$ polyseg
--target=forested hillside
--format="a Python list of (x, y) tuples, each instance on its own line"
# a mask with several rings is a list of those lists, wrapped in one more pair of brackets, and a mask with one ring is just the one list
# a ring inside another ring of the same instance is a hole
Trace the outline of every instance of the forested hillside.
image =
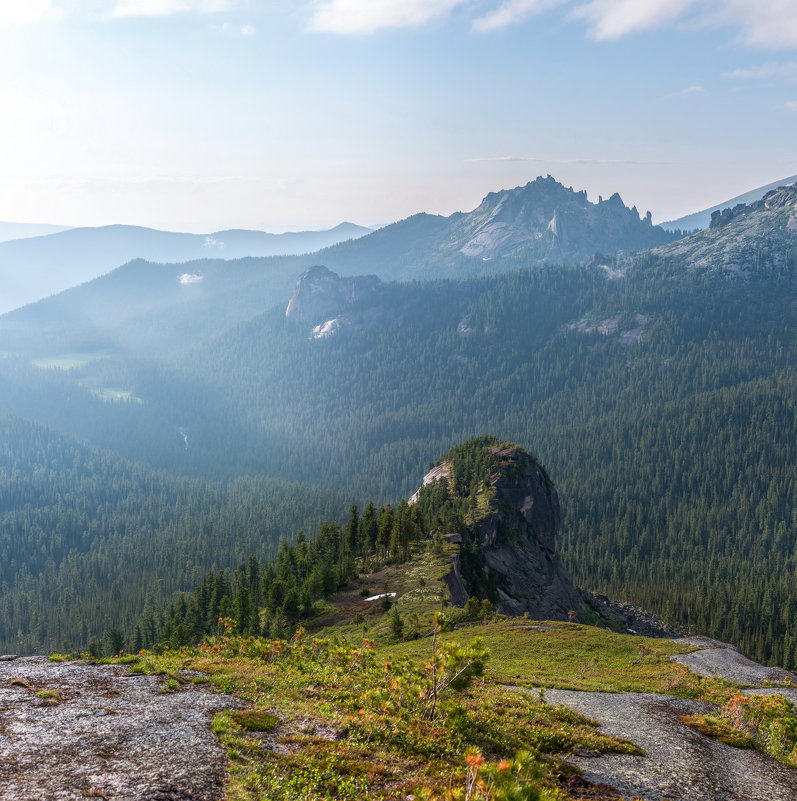
[(191, 589), (208, 569), (229, 567), (250, 553), (264, 560), (275, 557), (281, 537), (294, 537), (298, 529), (314, 530), (322, 521), (341, 515), (351, 502), (341, 493), (324, 492), (265, 478), (242, 478), (225, 485), (170, 478), (59, 436), (41, 426), (14, 419), (0, 419), (0, 649), (25, 653), (65, 647), (82, 647), (109, 628), (129, 628), (147, 606), (154, 609), (178, 589)]
[(347, 497), (394, 503), (414, 490), (426, 463), (458, 441), (489, 431), (533, 449), (549, 468), (564, 504), (562, 553), (575, 580), (586, 588), (636, 601), (680, 624), (736, 643), (757, 658), (794, 666), (797, 654), (789, 631), (797, 606), (794, 576), (797, 364), (797, 281), (791, 189), (710, 230), (644, 254), (594, 259), (587, 266), (528, 268), (522, 254), (496, 260), (506, 272), (492, 276), (378, 286), (378, 290), (328, 313), (337, 320), (337, 334), (318, 338), (310, 332), (326, 319), (298, 322), (286, 319), (284, 304), (241, 321), (214, 338), (193, 342), (178, 358), (132, 347), (53, 371), (32, 366), (22, 357), (3, 359), (0, 370), (7, 389), (0, 398), (1, 410), (34, 417), (121, 454), (174, 473), (226, 480), (240, 474), (258, 474), (346, 492)]

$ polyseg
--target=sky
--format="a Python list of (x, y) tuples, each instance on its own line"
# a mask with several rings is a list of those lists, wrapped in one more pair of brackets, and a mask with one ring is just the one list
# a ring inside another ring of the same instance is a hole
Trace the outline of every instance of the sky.
[(171, 230), (206, 232), (238, 227), (276, 231), (328, 227), (345, 220), (376, 226), (422, 211), (445, 214), (474, 208), (485, 194), (549, 174), (595, 198), (618, 191), (627, 203), (653, 212), (655, 222), (672, 219), (797, 172), (797, 2), (793, 0), (183, 0), (0, 0), (0, 220), (71, 225), (136, 224)]

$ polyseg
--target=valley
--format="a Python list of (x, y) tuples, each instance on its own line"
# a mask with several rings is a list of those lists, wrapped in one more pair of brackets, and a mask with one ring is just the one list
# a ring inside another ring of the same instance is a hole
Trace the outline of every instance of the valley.
[(0, 154), (0, 801), (797, 801), (797, 57), (797, 4), (791, 0), (457, 0), (0, 0)]
[[(797, 189), (780, 188), (689, 236), (665, 233), (614, 198), (597, 204), (547, 178), (487, 198), (471, 215), (408, 220), (309, 256), (162, 264), (134, 261), (86, 284), (0, 317), (0, 432), (0, 652), (55, 655), (56, 664), (11, 660), (7, 672), (74, 666), (77, 683), (85, 660), (133, 665), (134, 672), (161, 676), (153, 686), (179, 699), (196, 682), (238, 697), (220, 700), (212, 726), (229, 758), (227, 798), (446, 798), (442, 786), (474, 781), (536, 800), (682, 797), (691, 801), (789, 799), (795, 791), (789, 670), (797, 667), (793, 542), (796, 472)], [(91, 786), (110, 797), (135, 798), (103, 766)], [(611, 238), (590, 254), (594, 224)], [(29, 724), (0, 716), (7, 731), (20, 733)], [(202, 779), (203, 792), (221, 792), (220, 785)]]

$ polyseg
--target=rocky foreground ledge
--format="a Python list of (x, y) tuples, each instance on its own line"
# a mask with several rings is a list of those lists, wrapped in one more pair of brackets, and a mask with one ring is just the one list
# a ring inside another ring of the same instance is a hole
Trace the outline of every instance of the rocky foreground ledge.
[(56, 801), (91, 798), (118, 801), (211, 801), (222, 797), (226, 758), (209, 725), (212, 715), (222, 710), (241, 706), (240, 700), (186, 683), (179, 692), (165, 693), (162, 678), (130, 674), (124, 666), (96, 665), (81, 663), (50, 663), (39, 657), (0, 662), (0, 800), (14, 801)]

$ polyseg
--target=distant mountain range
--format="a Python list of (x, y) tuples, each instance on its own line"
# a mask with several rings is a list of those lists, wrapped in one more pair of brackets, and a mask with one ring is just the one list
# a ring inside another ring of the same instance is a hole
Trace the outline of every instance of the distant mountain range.
[(370, 233), (371, 229), (349, 223), (343, 223), (330, 230), (272, 234), (260, 231), (230, 230), (201, 235), (169, 232), (134, 226), (114, 225), (95, 228), (75, 228), (43, 236), (0, 242), (0, 313), (38, 300), (90, 280), (136, 258), (157, 262), (182, 262), (204, 258), (227, 259), (308, 253)]
[[(224, 232), (204, 238), (136, 228), (77, 229), (49, 237), (0, 245), (0, 281), (4, 264), (10, 264), (9, 252), (19, 255), (12, 275), (39, 274), (54, 263), (81, 272), (87, 260), (95, 271), (102, 261), (128, 262), (106, 275), (0, 318), (3, 350), (49, 357), (57, 350), (83, 348), (84, 343), (101, 341), (104, 349), (154, 348), (174, 354), (288, 299), (297, 277), (315, 264), (323, 264), (342, 275), (375, 274), (384, 281), (476, 276), (534, 266), (588, 261), (597, 250), (609, 256), (670, 243), (675, 237), (625, 205), (617, 194), (605, 201), (589, 202), (585, 192), (576, 192), (548, 176), (516, 188), (488, 194), (474, 211), (444, 217), (421, 213), (355, 239), (361, 228), (332, 229), (340, 235), (353, 234), (349, 239), (308, 255), (222, 260), (254, 249), (267, 235), (256, 232)], [(192, 250), (204, 258), (198, 261), (175, 263)], [(137, 249), (141, 258), (131, 261), (129, 254)]]
[(671, 230), (691, 231), (708, 228), (710, 224), (712, 213), (741, 204), (749, 204), (761, 199), (768, 192), (777, 188), (794, 184), (797, 180), (797, 174), (760, 187), (730, 199), (704, 210), (693, 213), (661, 224), (664, 229)]
[[(329, 488), (347, 499), (408, 497), (419, 481), (418, 466), (474, 434), (491, 430), (538, 453), (567, 500), (560, 548), (579, 585), (641, 604), (677, 622), (733, 642), (757, 658), (797, 666), (797, 642), (788, 626), (791, 613), (773, 618), (772, 609), (797, 610), (794, 498), (797, 464), (797, 188), (774, 191), (761, 200), (715, 219), (714, 227), (679, 240), (613, 198), (595, 204), (548, 178), (525, 186), (488, 196), (476, 211), (444, 217), (420, 215), (311, 255), (163, 264), (137, 260), (86, 284), (0, 317), (0, 414), (36, 421), (97, 448), (170, 474), (214, 480), (252, 474)], [(115, 481), (91, 451), (58, 461), (52, 452), (74, 451), (37, 429), (11, 421), (4, 436), (39, 442), (40, 466), (13, 460), (2, 473), (5, 440), (0, 437), (0, 498), (16, 497), (21, 517), (0, 519), (0, 540), (50, 559), (39, 531), (62, 537), (61, 514), (31, 515), (28, 476), (35, 470), (42, 486), (76, 461), (75, 482), (63, 492), (67, 506), (86, 480), (117, 490)], [(58, 553), (53, 564), (30, 581), (17, 569), (0, 601), (8, 632), (35, 631), (42, 597), (70, 598), (84, 574), (80, 561), (61, 577)], [(215, 521), (202, 536), (204, 564), (212, 564), (229, 541)], [(105, 553), (78, 516), (69, 519), (72, 541), (86, 544), (87, 561)], [(119, 536), (139, 530), (121, 498)], [(186, 586), (173, 570), (161, 593)], [(156, 574), (137, 556), (142, 585)], [(287, 512), (274, 528), (292, 532)], [(18, 536), (17, 520), (26, 521), (26, 537)]]
[(12, 240), (29, 238), (47, 235), (69, 230), (70, 226), (63, 226), (43, 224), (0, 222), (0, 243)]
[(446, 216), (418, 214), (383, 228), (356, 242), (333, 248), (323, 254), (322, 264), (345, 274), (374, 272), (384, 279), (400, 279), (471, 275), (492, 272), (488, 262), (499, 257), (515, 258), (518, 266), (571, 263), (589, 259), (595, 252), (610, 253), (651, 248), (673, 240), (676, 235), (652, 224), (649, 213), (641, 218), (635, 207), (627, 208), (618, 193), (596, 203), (589, 202), (585, 191), (576, 191), (547, 176), (518, 187), (488, 194), (474, 211)]

